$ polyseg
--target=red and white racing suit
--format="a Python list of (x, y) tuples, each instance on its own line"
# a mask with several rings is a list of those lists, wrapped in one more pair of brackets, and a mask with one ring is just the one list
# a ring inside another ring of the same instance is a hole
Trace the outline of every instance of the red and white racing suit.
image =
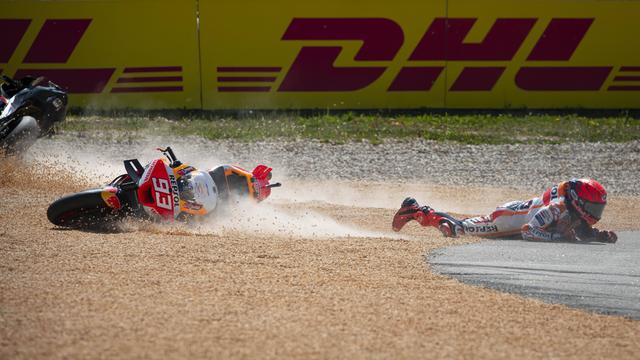
[(575, 215), (568, 209), (566, 200), (567, 182), (563, 182), (546, 190), (541, 197), (537, 197), (526, 201), (513, 201), (497, 207), (495, 211), (488, 215), (469, 218), (458, 220), (445, 213), (434, 213), (442, 218), (439, 222), (446, 221), (453, 231), (453, 235), (467, 234), (485, 237), (506, 237), (520, 234), (524, 240), (552, 241), (561, 240), (577, 240), (589, 241), (596, 238), (600, 232), (592, 227)]

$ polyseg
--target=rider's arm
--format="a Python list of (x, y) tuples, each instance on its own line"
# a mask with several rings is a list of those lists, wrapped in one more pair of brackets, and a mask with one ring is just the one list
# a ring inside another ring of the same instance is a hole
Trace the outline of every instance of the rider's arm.
[(558, 233), (554, 231), (550, 231), (557, 222), (561, 215), (562, 209), (554, 203), (553, 204), (540, 208), (529, 222), (522, 226), (521, 232), (523, 239), (537, 241), (553, 241), (562, 240), (568, 237), (564, 234)]

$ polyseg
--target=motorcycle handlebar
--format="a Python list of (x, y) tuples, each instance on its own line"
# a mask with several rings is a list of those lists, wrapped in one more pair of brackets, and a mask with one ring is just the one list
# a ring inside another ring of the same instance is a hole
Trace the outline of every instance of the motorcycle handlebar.
[(177, 158), (174, 153), (170, 146), (169, 146), (164, 149), (160, 148), (156, 149), (160, 151), (168, 158), (171, 163), (170, 166), (174, 167), (179, 166), (183, 163), (177, 160)]

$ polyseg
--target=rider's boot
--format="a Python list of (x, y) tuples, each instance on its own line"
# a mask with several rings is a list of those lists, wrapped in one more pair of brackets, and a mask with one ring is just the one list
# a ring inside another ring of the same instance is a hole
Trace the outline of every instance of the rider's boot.
[(400, 231), (405, 224), (411, 220), (415, 220), (423, 226), (438, 226), (438, 217), (433, 209), (428, 206), (420, 206), (414, 198), (407, 197), (402, 203), (400, 208), (393, 217), (392, 228), (395, 231)]
[(428, 206), (420, 206), (414, 198), (408, 197), (402, 203), (400, 208), (393, 217), (392, 228), (395, 231), (400, 231), (405, 224), (412, 220), (416, 220), (421, 226), (429, 226), (437, 228), (445, 237), (455, 237), (465, 232), (459, 221), (447, 214), (438, 212)]

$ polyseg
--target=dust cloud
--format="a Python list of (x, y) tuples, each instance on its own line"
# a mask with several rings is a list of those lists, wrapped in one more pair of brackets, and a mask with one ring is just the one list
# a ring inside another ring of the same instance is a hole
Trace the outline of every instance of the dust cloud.
[[(332, 192), (322, 190), (325, 184), (282, 178), (273, 178), (284, 183), (283, 187), (273, 189), (271, 197), (259, 204), (252, 201), (242, 201), (214, 217), (188, 224), (153, 224), (131, 221), (121, 225), (122, 232), (143, 231), (183, 234), (200, 234), (223, 235), (231, 233), (239, 233), (260, 236), (296, 237), (319, 239), (356, 237), (401, 239), (401, 235), (388, 232), (377, 232), (360, 229), (355, 226), (342, 224), (331, 217), (314, 210), (295, 211), (287, 208), (290, 204), (327, 202), (331, 199), (342, 199), (336, 205), (358, 207), (391, 207), (397, 200), (380, 193), (378, 198), (367, 196), (366, 203), (357, 197), (348, 197), (347, 194), (358, 193), (347, 182), (333, 188)], [(155, 149), (169, 143), (165, 138), (148, 138), (133, 144), (94, 143), (59, 141), (41, 141), (28, 152), (24, 158), (23, 175), (31, 179), (28, 186), (45, 187), (58, 197), (73, 192), (105, 184), (125, 171), (122, 163), (124, 159), (138, 158), (143, 165), (163, 155)], [(219, 164), (234, 162), (221, 160), (228, 156), (220, 151), (205, 152), (199, 146), (191, 147), (186, 144), (171, 144), (178, 158), (199, 168), (209, 169)], [(53, 186), (50, 180), (58, 178), (67, 173), (63, 186)], [(45, 177), (36, 176), (37, 169), (49, 169), (49, 175)], [(286, 169), (275, 169), (276, 174), (287, 174)], [(255, 164), (239, 164), (250, 170)], [(305, 183), (310, 191), (303, 191)], [(260, 162), (268, 162), (269, 159), (260, 159)], [(292, 188), (286, 189), (290, 180)]]
[(373, 238), (390, 238), (401, 239), (400, 235), (389, 233), (370, 231), (343, 224), (330, 217), (310, 209), (293, 211), (285, 209), (275, 204), (269, 204), (268, 200), (257, 205), (251, 201), (244, 201), (237, 204), (219, 218), (207, 224), (223, 231), (234, 231), (264, 235), (326, 239), (327, 238), (362, 237)]

